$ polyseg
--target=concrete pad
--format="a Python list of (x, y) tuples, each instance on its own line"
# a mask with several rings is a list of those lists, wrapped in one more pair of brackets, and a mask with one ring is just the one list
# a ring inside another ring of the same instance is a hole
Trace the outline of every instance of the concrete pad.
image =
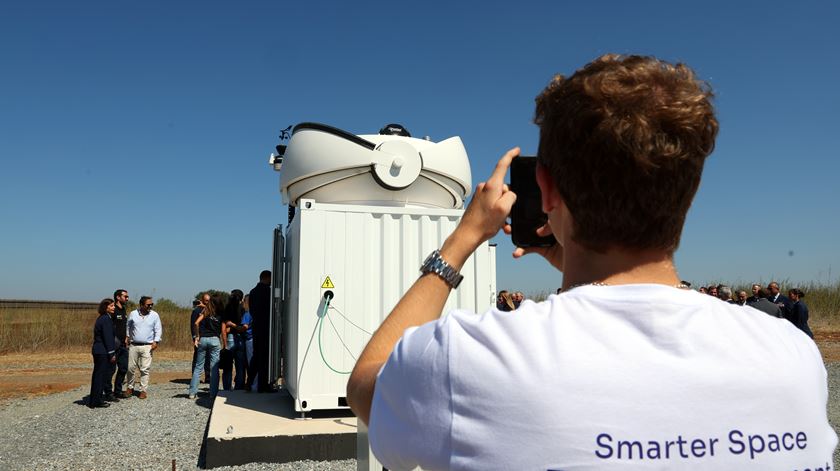
[(349, 410), (322, 411), (307, 413), (307, 419), (302, 419), (294, 410), (293, 399), (286, 392), (260, 394), (241, 391), (220, 391), (214, 403), (207, 432), (205, 447), (205, 466), (209, 468), (221, 466), (238, 465), (253, 462), (272, 462), (279, 463), (303, 460), (334, 460), (356, 458), (356, 442), (357, 420)]

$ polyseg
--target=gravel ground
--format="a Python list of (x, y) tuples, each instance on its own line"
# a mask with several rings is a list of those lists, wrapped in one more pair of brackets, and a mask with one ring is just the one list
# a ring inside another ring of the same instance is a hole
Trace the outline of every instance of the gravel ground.
[[(828, 414), (828, 418), (836, 433), (840, 428), (840, 400), (840, 363), (831, 363), (826, 365), (828, 373), (828, 377), (829, 399), (827, 408)], [(834, 464), (833, 469), (837, 467), (837, 463), (840, 463), (840, 447), (835, 449), (833, 458)]]
[[(207, 394), (200, 392), (198, 401), (189, 401), (185, 396), (188, 385), (180, 381), (149, 385), (149, 399), (130, 398), (113, 404), (108, 409), (89, 409), (83, 401), (89, 390), (89, 386), (46, 396), (8, 401), (0, 406), (0, 470), (171, 470), (174, 459), (178, 470), (202, 469), (201, 447), (210, 413), (210, 400)], [(356, 460), (337, 461), (304, 461), (281, 464), (255, 463), (240, 466), (212, 468), (216, 470), (356, 470)], [(189, 370), (190, 362), (163, 361), (153, 364), (152, 372)]]
[[(206, 394), (194, 402), (184, 399), (187, 384), (172, 382), (151, 385), (147, 401), (134, 398), (115, 403), (108, 409), (89, 410), (82, 402), (88, 388), (82, 387), (71, 391), (29, 399), (12, 400), (0, 406), (0, 470), (105, 470), (120, 469), (143, 470), (171, 470), (174, 459), (178, 470), (202, 469), (201, 446), (210, 412), (210, 402)], [(356, 470), (356, 460), (337, 461), (303, 461), (283, 464), (255, 463), (240, 466), (213, 468), (220, 471), (236, 470)], [(829, 391), (828, 417), (836, 429), (840, 424), (840, 363), (827, 364)], [(188, 362), (171, 361), (153, 365), (152, 376), (157, 370), (186, 371), (189, 367)], [(834, 462), (839, 463), (840, 453), (835, 449)]]

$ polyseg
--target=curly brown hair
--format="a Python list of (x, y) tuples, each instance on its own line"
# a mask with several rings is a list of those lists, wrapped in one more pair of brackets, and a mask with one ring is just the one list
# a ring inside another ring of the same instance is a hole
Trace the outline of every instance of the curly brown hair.
[(674, 65), (652, 57), (607, 54), (598, 58), (567, 78), (558, 74), (536, 99), (535, 123), (540, 126), (539, 162), (549, 170), (574, 220), (572, 239), (589, 249), (602, 252), (614, 247), (636, 249), (658, 249), (673, 253), (678, 246), (686, 215), (699, 184), (705, 159), (713, 150), (718, 127), (711, 101), (713, 95), (709, 86), (696, 78), (694, 72), (683, 63)]

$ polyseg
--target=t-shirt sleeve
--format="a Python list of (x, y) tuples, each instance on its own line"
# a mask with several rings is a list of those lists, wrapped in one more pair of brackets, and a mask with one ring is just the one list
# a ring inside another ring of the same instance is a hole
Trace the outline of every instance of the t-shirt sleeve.
[(377, 377), (372, 405), (369, 432), (370, 447), (377, 458), (387, 469), (412, 469), (418, 466), (431, 469), (449, 468), (451, 442), (452, 403), (449, 373), (449, 325), (447, 316), (440, 320), (407, 330), (396, 345), (391, 355)]

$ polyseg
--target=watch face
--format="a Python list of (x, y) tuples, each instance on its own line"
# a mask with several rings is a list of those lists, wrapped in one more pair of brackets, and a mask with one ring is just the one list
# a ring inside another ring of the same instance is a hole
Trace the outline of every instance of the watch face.
[(435, 250), (425, 259), (421, 267), (421, 271), (425, 271), (430, 269), (434, 264), (436, 260), (436, 258), (439, 254), (437, 250)]

